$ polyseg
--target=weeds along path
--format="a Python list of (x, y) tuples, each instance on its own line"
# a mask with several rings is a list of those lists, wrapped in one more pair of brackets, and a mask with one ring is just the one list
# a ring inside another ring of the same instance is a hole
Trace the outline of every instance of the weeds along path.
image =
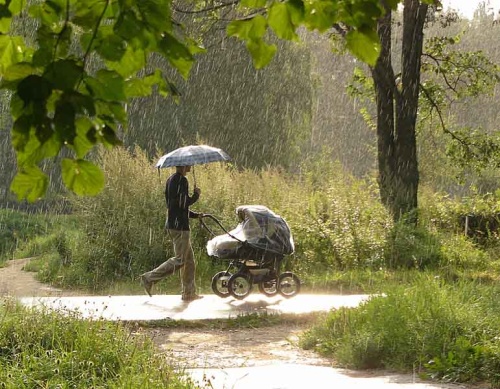
[[(244, 328), (224, 328), (224, 324), (215, 325), (187, 326), (178, 326), (170, 328), (135, 328), (136, 333), (144, 334), (151, 337), (158, 351), (172, 357), (173, 362), (189, 368), (204, 367), (224, 368), (228, 367), (255, 366), (281, 362), (299, 363), (326, 366), (331, 365), (331, 361), (318, 357), (315, 353), (301, 349), (297, 344), (300, 333), (311, 326), (311, 320), (292, 320), (282, 323), (255, 328), (248, 326)], [(8, 261), (6, 267), (0, 268), (0, 297), (63, 296), (79, 295), (79, 292), (57, 289), (36, 280), (33, 273), (22, 270), (31, 259), (27, 258)]]

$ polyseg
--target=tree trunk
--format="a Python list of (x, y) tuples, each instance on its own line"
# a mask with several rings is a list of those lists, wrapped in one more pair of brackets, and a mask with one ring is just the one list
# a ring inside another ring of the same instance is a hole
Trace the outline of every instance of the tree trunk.
[(392, 214), (395, 221), (409, 217), (412, 222), (416, 221), (414, 212), (417, 208), (419, 176), (416, 143), (416, 125), (420, 77), (420, 61), (423, 45), (423, 28), (428, 6), (417, 0), (404, 0), (401, 71), (400, 82), (396, 83), (391, 56), (391, 10), (379, 21), (378, 32), (381, 43), (381, 52), (378, 60), (372, 71), (377, 103), (377, 125), (379, 185), (382, 202)]

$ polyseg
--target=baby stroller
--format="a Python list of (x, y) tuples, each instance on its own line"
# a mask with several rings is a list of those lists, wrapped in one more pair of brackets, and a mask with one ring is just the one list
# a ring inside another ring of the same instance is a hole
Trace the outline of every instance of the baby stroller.
[(257, 284), (260, 292), (268, 296), (273, 296), (279, 294), (287, 298), (295, 296), (300, 291), (301, 281), (293, 272), (280, 273), (280, 266), (285, 256), (294, 253), (294, 244), (290, 229), (285, 220), (264, 206), (258, 205), (249, 205), (236, 207), (236, 213), (240, 222), (237, 227), (227, 232), (217, 219), (210, 215), (206, 215), (214, 220), (223, 230), (226, 234), (214, 237), (207, 244), (207, 253), (214, 258), (228, 261), (228, 269), (215, 274), (212, 279), (212, 289), (215, 294), (223, 298), (231, 296), (237, 299), (243, 299), (251, 293), (253, 284)]

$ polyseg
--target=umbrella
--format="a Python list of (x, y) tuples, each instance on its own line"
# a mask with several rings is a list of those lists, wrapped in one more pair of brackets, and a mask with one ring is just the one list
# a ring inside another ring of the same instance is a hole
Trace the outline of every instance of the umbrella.
[[(223, 161), (227, 161), (231, 159), (227, 153), (218, 148), (206, 145), (192, 145), (179, 148), (161, 157), (155, 166), (159, 169), (176, 166), (193, 166), (199, 164), (203, 164), (211, 162)], [(194, 182), (196, 188), (196, 179), (194, 175), (194, 167), (193, 169)]]
[(205, 145), (193, 145), (179, 148), (161, 157), (155, 166), (158, 168), (163, 168), (177, 166), (192, 166), (198, 164), (202, 164), (219, 161), (227, 161), (231, 159), (228, 154), (221, 149)]

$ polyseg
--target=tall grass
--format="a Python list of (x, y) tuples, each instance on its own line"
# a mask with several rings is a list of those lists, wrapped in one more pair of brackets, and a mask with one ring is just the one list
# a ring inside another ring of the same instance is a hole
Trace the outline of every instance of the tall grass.
[[(247, 204), (260, 204), (268, 207), (285, 218), (291, 226), (297, 249), (287, 265), (306, 276), (345, 269), (382, 265), (386, 232), (390, 225), (390, 219), (378, 200), (374, 187), (343, 174), (341, 167), (335, 164), (326, 164), (321, 167), (321, 174), (305, 167), (300, 174), (290, 175), (278, 169), (268, 168), (260, 171), (240, 170), (229, 164), (213, 163), (195, 167), (193, 175), (188, 176), (191, 191), (195, 182), (202, 190), (201, 198), (191, 209), (215, 215), (227, 229), (232, 229), (238, 223), (235, 211), (237, 206)], [(93, 198), (71, 198), (73, 208), (81, 219), (84, 233), (80, 241), (70, 248), (72, 263), (69, 268), (62, 268), (58, 276), (63, 282), (101, 288), (111, 283), (135, 279), (137, 275), (158, 265), (172, 254), (171, 242), (164, 232), (166, 209), (163, 191), (166, 179), (173, 169), (157, 173), (152, 163), (139, 148), (132, 152), (116, 148), (101, 154), (100, 163), (106, 173), (107, 183), (102, 193)], [(192, 220), (191, 224), (193, 245), (198, 263), (198, 277), (209, 281), (216, 267), (206, 255), (205, 246), (211, 235)], [(209, 225), (216, 235), (224, 232), (215, 225)]]
[(21, 388), (98, 388), (167, 388), (178, 389), (195, 387), (172, 368), (164, 357), (155, 354), (151, 340), (144, 336), (135, 335), (120, 324), (110, 322), (81, 320), (75, 315), (61, 315), (57, 313), (30, 309), (5, 301), (0, 308), (0, 388), (16, 389)]
[[(294, 176), (273, 167), (257, 171), (237, 169), (230, 164), (213, 163), (194, 167), (194, 173), (188, 176), (191, 191), (196, 183), (202, 190), (201, 198), (191, 209), (215, 215), (227, 229), (232, 229), (238, 223), (235, 211), (237, 206), (247, 204), (265, 205), (285, 218), (290, 225), (296, 245), (295, 254), (288, 258), (286, 266), (298, 273), (307, 286), (331, 288), (334, 282), (346, 286), (344, 273), (369, 270), (373, 276), (383, 279), (385, 274), (374, 274), (381, 270), (404, 268), (431, 268), (448, 267), (455, 273), (457, 264), (465, 268), (472, 264), (479, 268), (489, 261), (489, 254), (479, 251), (468, 239), (459, 237), (449, 228), (445, 232), (432, 222), (437, 214), (444, 214), (445, 209), (431, 208), (420, 226), (395, 225), (379, 201), (376, 185), (369, 181), (356, 179), (344, 173), (340, 165), (325, 160), (306, 164)], [(56, 281), (65, 286), (76, 286), (96, 290), (117, 291), (134, 281), (140, 291), (137, 275), (158, 265), (173, 254), (171, 243), (164, 230), (166, 211), (164, 193), (165, 181), (174, 169), (158, 171), (152, 167), (153, 163), (140, 148), (132, 151), (117, 148), (100, 153), (99, 162), (106, 174), (107, 182), (104, 190), (97, 197), (71, 197), (70, 201), (79, 225), (52, 238), (58, 254), (39, 273), (44, 281)], [(205, 247), (212, 235), (192, 220), (191, 224), (193, 245), (198, 264), (197, 277), (202, 292), (210, 291), (210, 277), (226, 265), (208, 258)], [(177, 291), (180, 283), (178, 277), (174, 276), (157, 285), (161, 293)], [(217, 225), (208, 223), (210, 228), (215, 235), (224, 233)], [(448, 215), (442, 220), (452, 220), (453, 216)]]
[(75, 220), (63, 215), (51, 215), (39, 212), (31, 213), (21, 212), (9, 209), (0, 209), (0, 263), (6, 260), (21, 256), (26, 257), (39, 255), (51, 250), (54, 243), (55, 236), (61, 233), (66, 229), (74, 229), (70, 226)]
[(500, 384), (500, 342), (498, 335), (500, 328), (500, 287), (465, 281), (450, 284), (430, 274), (419, 274), (410, 285), (392, 286), (386, 288), (385, 295), (374, 297), (356, 309), (344, 308), (331, 312), (326, 320), (310, 330), (301, 340), (303, 346), (334, 357), (340, 365), (358, 368), (383, 368), (417, 372), (421, 374), (450, 381), (488, 381), (496, 387)]

